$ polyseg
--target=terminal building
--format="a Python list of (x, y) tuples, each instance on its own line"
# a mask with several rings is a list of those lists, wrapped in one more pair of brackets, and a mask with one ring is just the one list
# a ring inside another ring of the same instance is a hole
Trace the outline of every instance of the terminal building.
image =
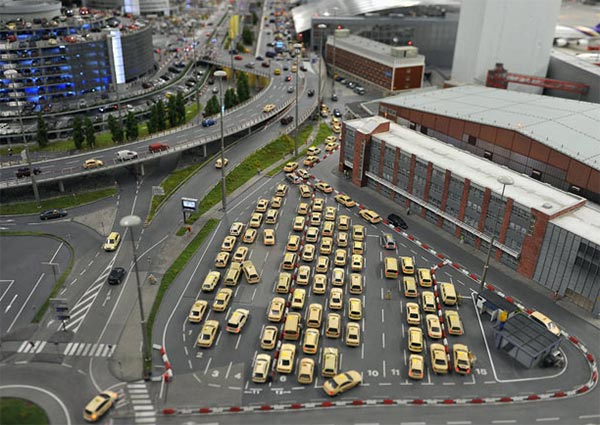
[(385, 98), (380, 102), (379, 115), (499, 164), (566, 191), (577, 194), (600, 204), (600, 108), (599, 104), (479, 86), (463, 86), (453, 88)]
[[(353, 184), (362, 187), (366, 186), (397, 203), (402, 210), (406, 208), (472, 246), (486, 252), (493, 233), (495, 237), (493, 255), (496, 260), (541, 285), (566, 297), (596, 315), (600, 313), (600, 208), (582, 197), (562, 190), (462, 149), (391, 121), (381, 115), (367, 118), (347, 121), (343, 124), (339, 169), (350, 173)], [(514, 183), (508, 186), (498, 182), (501, 176)]]
[(349, 34), (349, 30), (337, 30), (334, 37), (329, 37), (327, 41), (326, 58), (327, 63), (331, 65), (335, 62), (335, 73), (359, 81), (364, 85), (376, 88), (386, 93), (393, 93), (404, 90), (414, 89), (422, 87), (425, 64), (425, 57), (418, 54), (418, 48), (411, 46), (394, 47), (365, 38)]
[[(26, 9), (29, 19), (7, 25), (0, 29), (0, 65), (5, 72), (0, 77), (0, 111), (4, 117), (14, 115), (17, 104), (23, 106), (25, 115), (43, 111), (55, 110), (58, 103), (70, 102), (76, 107), (81, 96), (90, 93), (101, 94), (115, 89), (113, 84), (131, 81), (153, 72), (155, 68), (152, 39), (152, 28), (142, 22), (114, 16), (97, 11), (77, 10), (68, 15), (60, 14), (60, 2), (52, 2), (55, 7), (53, 18), (44, 17), (50, 3), (40, 3), (40, 17), (34, 18), (35, 10), (29, 2)], [(17, 71), (12, 76), (6, 75), (8, 69)], [(19, 5), (11, 4), (13, 9)]]

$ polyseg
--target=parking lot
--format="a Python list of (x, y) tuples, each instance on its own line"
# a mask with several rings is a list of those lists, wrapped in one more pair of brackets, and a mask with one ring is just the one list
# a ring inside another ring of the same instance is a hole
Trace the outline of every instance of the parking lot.
[[(474, 301), (475, 285), (450, 266), (436, 269), (437, 282), (452, 283), (463, 302), (447, 306), (440, 300), (441, 311), (423, 312), (423, 292), (435, 289), (421, 286), (417, 273), (411, 275), (416, 281), (416, 297), (405, 295), (402, 269), (396, 279), (385, 278), (384, 257), (411, 257), (415, 270), (434, 268), (440, 260), (383, 224), (371, 224), (359, 216), (359, 207), (347, 207), (335, 201), (335, 191), (328, 194), (318, 190), (315, 180), (304, 181), (310, 188), (310, 197), (301, 197), (299, 186), (287, 183), (283, 176), (257, 186), (234, 205), (203, 255), (166, 332), (166, 344), (175, 375), (171, 388), (188, 388), (183, 402), (192, 405), (221, 405), (324, 400), (326, 396), (322, 388), (323, 354), (326, 348), (338, 349), (338, 372), (356, 370), (362, 375), (362, 384), (340, 397), (345, 398), (387, 398), (402, 395), (408, 398), (495, 396), (510, 393), (528, 393), (578, 382), (584, 362), (568, 344), (563, 344), (565, 354), (574, 360), (562, 369), (527, 369), (517, 366), (504, 354), (496, 351), (489, 316), (478, 317)], [(239, 247), (247, 247), (246, 260), (251, 260), (261, 278), (259, 283), (249, 284), (242, 273), (236, 286), (226, 286), (223, 281), (232, 261), (224, 268), (216, 268), (214, 261), (231, 226), (235, 222), (243, 223), (244, 229), (231, 249), (231, 258)], [(449, 310), (458, 312), (462, 323), (464, 335), (449, 335), (445, 327), (441, 338), (430, 338), (426, 322), (427, 313), (444, 318)], [(303, 346), (311, 303), (322, 306), (322, 320), (319, 329), (318, 348), (314, 354), (303, 353)], [(421, 319), (413, 325), (423, 332), (422, 352), (408, 350), (407, 303), (417, 303)], [(476, 360), (467, 374), (454, 372), (453, 346), (464, 343)], [(270, 201), (252, 244), (241, 241), (261, 198)], [(430, 353), (431, 344), (442, 344), (449, 354), (449, 373), (434, 374)], [(353, 232), (354, 225), (365, 226), (361, 272), (352, 270)], [(256, 357), (261, 354), (271, 355), (270, 372), (266, 383), (253, 383), (252, 376)], [(282, 339), (285, 318), (292, 311), (302, 315), (300, 336), (297, 340)], [(198, 348), (197, 338), (207, 320), (218, 320), (219, 329), (210, 348)], [(249, 317), (239, 334), (228, 333), (225, 328), (232, 312), (239, 308), (248, 309)], [(279, 372), (277, 365), (283, 344), (293, 344), (295, 352), (291, 374)], [(325, 293), (315, 293), (313, 284), (320, 255), (328, 258)], [(283, 321), (268, 321), (268, 312), (271, 299), (284, 296), (287, 303)], [(311, 384), (299, 384), (298, 379), (299, 364), (304, 357), (314, 360), (314, 376)], [(233, 295), (224, 312), (216, 312), (210, 307), (220, 288), (232, 288)], [(282, 268), (290, 236), (299, 236), (296, 260), (291, 271)], [(261, 337), (266, 326), (276, 326), (279, 340), (274, 349), (261, 349)], [(188, 315), (195, 299), (207, 301), (208, 307), (200, 323), (189, 323)], [(410, 354), (422, 355), (424, 366), (422, 380), (409, 377)], [(340, 337), (327, 337), (327, 316), (331, 313), (340, 314)], [(360, 325), (360, 343), (356, 346), (346, 345), (346, 327), (349, 322)], [(339, 247), (339, 215), (349, 216), (348, 246)], [(221, 271), (220, 281), (212, 292), (202, 292), (201, 287), (209, 271)], [(326, 225), (325, 214), (329, 206), (335, 209), (335, 224), (332, 236), (322, 236)], [(291, 285), (287, 294), (276, 292), (280, 273), (292, 273)], [(358, 320), (349, 318), (349, 302), (350, 298), (359, 298), (363, 315)], [(271, 208), (278, 184), (285, 184), (288, 189), (280, 208)], [(330, 297), (334, 287), (343, 290), (342, 309), (332, 309)], [(296, 289), (306, 290), (303, 307), (293, 309), (290, 304)], [(362, 293), (350, 293), (351, 273), (361, 274)], [(310, 266), (308, 285), (298, 284), (298, 271), (301, 266)], [(212, 388), (200, 401), (188, 391), (195, 386)], [(273, 229), (276, 242), (271, 247), (263, 244), (263, 231)], [(382, 234), (391, 234), (396, 245), (395, 249), (384, 249), (381, 238)], [(314, 260), (305, 262), (301, 255), (309, 244), (315, 245)], [(333, 286), (335, 268), (344, 269), (344, 285)], [(325, 237), (332, 237), (333, 243), (330, 254), (321, 253), (321, 245)], [(335, 259), (338, 248), (346, 252), (346, 265), (335, 265)], [(270, 208), (278, 211), (276, 224), (265, 224)], [(315, 242), (307, 242), (310, 226), (320, 230)], [(303, 230), (292, 230), (298, 215), (304, 219)], [(321, 224), (310, 223), (316, 212), (322, 212)], [(306, 202), (308, 209), (304, 215), (298, 213), (304, 206)]]

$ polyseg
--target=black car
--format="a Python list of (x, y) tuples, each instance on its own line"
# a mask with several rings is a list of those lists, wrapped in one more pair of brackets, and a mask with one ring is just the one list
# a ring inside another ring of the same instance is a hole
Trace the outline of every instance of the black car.
[(67, 216), (67, 211), (63, 209), (54, 209), (52, 210), (48, 210), (41, 213), (40, 214), (40, 219), (42, 220), (46, 220), (60, 218)]
[(264, 61), (264, 58), (261, 56), (256, 56), (255, 60), (256, 59), (258, 61)]
[(337, 94), (333, 93), (335, 94), (332, 94), (331, 99), (333, 101), (338, 101), (338, 97)]
[(402, 229), (407, 229), (408, 227), (406, 223), (399, 215), (393, 213), (387, 216), (387, 218), (390, 223), (396, 227), (398, 227)]
[(107, 279), (108, 284), (113, 285), (121, 284), (126, 274), (126, 272), (124, 268), (120, 267), (117, 267), (112, 269)]
[(333, 113), (334, 117), (340, 118), (342, 116), (341, 112), (338, 108), (334, 108)]
[(314, 89), (309, 89), (307, 93), (308, 97), (313, 97), (315, 93)]
[(293, 117), (291, 116), (282, 117), (280, 121), (282, 125), (286, 125), (292, 122), (293, 121)]
[[(16, 173), (16, 177), (19, 178), (26, 177), (30, 177), (31, 175), (31, 169), (28, 167), (21, 167), (17, 169)], [(37, 167), (33, 167), (33, 172), (36, 176), (37, 175), (41, 173), (41, 169)]]

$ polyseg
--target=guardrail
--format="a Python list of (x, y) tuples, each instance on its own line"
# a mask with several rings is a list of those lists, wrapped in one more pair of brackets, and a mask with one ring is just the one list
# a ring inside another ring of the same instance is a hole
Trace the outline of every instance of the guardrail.
[[(80, 166), (67, 167), (53, 172), (36, 175), (36, 181), (40, 183), (51, 182), (67, 178), (79, 177), (94, 173), (103, 172), (132, 165), (137, 165), (153, 159), (194, 148), (220, 140), (220, 131), (197, 139), (172, 145), (169, 150), (155, 153), (146, 151), (138, 152), (138, 158), (127, 161), (118, 161), (115, 157), (111, 164), (106, 164), (102, 167), (91, 169), (84, 169)], [(291, 96), (284, 103), (275, 108), (272, 112), (263, 114), (261, 117), (235, 125), (224, 128), (224, 137), (231, 136), (276, 116), (295, 102), (295, 96)], [(149, 136), (132, 144), (98, 150), (94, 153), (113, 151), (126, 148), (135, 149), (142, 146), (146, 149), (146, 144), (176, 133), (198, 127), (198, 123), (191, 122), (182, 126)], [(27, 186), (31, 184), (31, 178), (13, 178), (0, 182), (0, 189)], [(261, 98), (273, 84), (272, 78), (268, 86), (251, 99), (228, 110), (224, 115), (224, 119), (229, 115)], [(315, 100), (299, 121), (302, 122), (309, 117), (316, 106)], [(89, 157), (91, 153), (87, 152), (68, 157), (70, 158)], [(302, 80), (302, 95), (306, 89), (306, 76)], [(49, 161), (60, 161), (66, 157), (61, 157)]]

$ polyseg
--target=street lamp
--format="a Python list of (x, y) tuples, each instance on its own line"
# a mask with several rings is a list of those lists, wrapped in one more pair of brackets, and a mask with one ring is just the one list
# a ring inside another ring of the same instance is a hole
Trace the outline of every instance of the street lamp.
[[(491, 253), (495, 238), (495, 234), (497, 226), (499, 212), (494, 219), (494, 224), (490, 242), (489, 244), (481, 278), (479, 292), (483, 291), (488, 270)], [(497, 181), (503, 185), (501, 194), (500, 203), (500, 209), (504, 199), (504, 194), (506, 186), (513, 185), (515, 181), (509, 176), (497, 176)]]
[[(221, 144), (221, 177), (222, 199), (222, 203), (223, 211), (226, 212), (226, 192), (225, 169), (225, 161), (224, 152), (225, 148), (224, 141), (224, 116), (223, 118), (224, 110), (222, 80), (227, 76), (226, 72), (222, 70), (216, 70), (213, 75), (219, 79), (220, 103), (220, 122)], [(233, 67), (232, 70), (233, 73)]]
[[(335, 88), (336, 66), (335, 62), (336, 56), (336, 29), (334, 25), (333, 36), (333, 46), (332, 67), (332, 99), (334, 98), (335, 94)], [(333, 7), (334, 15), (334, 23), (335, 21), (336, 13), (338, 9), (338, 7)]]
[(24, 146), (25, 146), (26, 157), (28, 165), (31, 175), (32, 186), (37, 207), (41, 209), (40, 198), (37, 183), (34, 170), (32, 164), (28, 143), (25, 136), (23, 120), (21, 107), (19, 97), (16, 89), (15, 78), (20, 74), (14, 69), (10, 69), (5, 71), (4, 72), (4, 76), (10, 79), (12, 86), (18, 113), (20, 124), (20, 128)]
[(328, 28), (326, 24), (320, 24), (316, 27), (318, 27), (320, 31), (319, 58), (318, 77), (318, 105), (317, 126), (317, 130), (319, 127), (320, 119), (321, 97), (321, 63), (323, 60), (323, 53), (322, 49), (323, 39), (325, 35), (324, 29)]
[(136, 278), (138, 297), (138, 302), (140, 311), (142, 339), (143, 376), (145, 380), (149, 375), (150, 371), (147, 366), (150, 360), (149, 347), (147, 339), (146, 322), (144, 313), (142, 296), (141, 285), (139, 274), (136, 249), (133, 232), (133, 228), (141, 225), (141, 218), (134, 215), (130, 215), (121, 218), (120, 223), (121, 226), (129, 229), (133, 255), (134, 266)]
[(300, 71), (299, 68), (299, 57), (300, 59), (302, 45), (298, 43), (293, 45), (296, 55), (296, 77), (295, 100), (295, 145), (294, 149), (295, 157), (299, 156), (298, 155), (298, 129), (299, 125), (298, 120), (298, 92)]

